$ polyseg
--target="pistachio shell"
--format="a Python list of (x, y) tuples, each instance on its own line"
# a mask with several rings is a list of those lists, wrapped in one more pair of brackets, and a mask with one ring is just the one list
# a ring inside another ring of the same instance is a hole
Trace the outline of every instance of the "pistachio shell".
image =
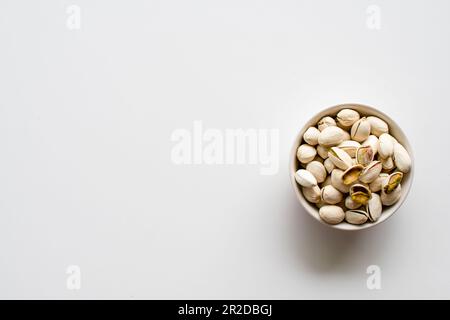
[(317, 161), (323, 164), (324, 163), (324, 159), (322, 159), (319, 155), (315, 155), (317, 156), (313, 159), (313, 161)]
[(374, 155), (377, 154), (378, 150), (378, 146), (379, 142), (378, 141), (378, 137), (374, 135), (370, 135), (362, 144), (362, 146), (371, 146), (371, 147), (373, 151)]
[(361, 173), (359, 177), (359, 180), (364, 183), (370, 183), (374, 181), (379, 175), (380, 174), (382, 169), (382, 165), (380, 161), (373, 161), (368, 165), (367, 165)]
[(395, 167), (394, 161), (393, 161), (392, 157), (388, 157), (384, 159), (380, 157), (380, 160), (382, 164), (382, 168), (387, 171), (390, 171), (394, 169)]
[(328, 185), (331, 185), (331, 176), (329, 175), (321, 185), (322, 188)]
[(322, 207), (326, 205), (326, 203), (324, 203), (321, 199), (319, 202), (315, 203), (316, 207), (320, 209)]
[(318, 183), (322, 183), (326, 179), (327, 175), (326, 169), (322, 163), (318, 161), (310, 161), (306, 167), (306, 171), (307, 170), (313, 174), (316, 179)]
[(408, 173), (410, 170), (412, 163), (411, 159), (408, 152), (407, 151), (400, 143), (395, 143), (394, 146), (394, 152), (393, 159), (395, 164), (398, 169), (399, 170), (404, 173)]
[(320, 132), (316, 127), (309, 127), (305, 132), (303, 136), (304, 141), (310, 145), (314, 146), (318, 144), (318, 139)]
[(392, 192), (388, 194), (386, 193), (382, 190), (381, 194), (381, 198), (382, 204), (386, 206), (390, 206), (397, 202), (400, 199), (401, 195), (401, 184), (399, 184)]
[(328, 156), (334, 164), (337, 167), (345, 171), (348, 167), (352, 166), (352, 160), (350, 156), (344, 151), (337, 147), (331, 147), (328, 153)]
[(364, 224), (368, 219), (367, 214), (365, 211), (361, 210), (349, 210), (345, 212), (345, 219), (348, 223), (358, 225)]
[(343, 182), (345, 185), (349, 185), (358, 180), (359, 177), (364, 168), (362, 165), (357, 164), (350, 167), (345, 171), (342, 177)]
[(351, 157), (355, 157), (357, 148), (361, 146), (361, 145), (359, 142), (351, 140), (344, 140), (343, 142), (338, 145), (338, 147), (344, 151)]
[(335, 121), (332, 117), (328, 116), (327, 116), (323, 118), (318, 122), (318, 128), (321, 132), (322, 131), (326, 128), (332, 126), (336, 126), (336, 122)]
[(336, 168), (331, 173), (331, 185), (341, 192), (344, 193), (348, 193), (350, 189), (350, 186), (345, 185), (342, 180), (342, 178), (344, 171)]
[(326, 158), (324, 162), (324, 166), (327, 172), (330, 173), (335, 169), (335, 165), (334, 164), (331, 160), (330, 158)]
[(370, 221), (374, 222), (378, 220), (378, 219), (381, 215), (382, 211), (382, 204), (381, 199), (379, 195), (375, 193), (373, 193), (371, 198), (368, 202), (366, 206), (367, 215), (370, 220)]
[(351, 138), (356, 141), (361, 142), (365, 141), (369, 136), (370, 135), (370, 131), (371, 129), (370, 124), (365, 117), (361, 118), (361, 119), (354, 123), (351, 129)]
[(389, 176), (388, 174), (384, 173), (380, 173), (378, 177), (372, 182), (370, 183), (369, 187), (372, 193), (373, 192), (377, 192), (381, 190), (383, 183), (384, 185), (384, 180), (388, 178)]
[(386, 179), (385, 179), (383, 184), (382, 186), (383, 190), (386, 194), (390, 194), (391, 193), (399, 186), (402, 181), (403, 177), (403, 173), (401, 172), (394, 172)]
[(315, 157), (317, 153), (316, 149), (313, 147), (307, 144), (301, 144), (297, 150), (297, 156), (298, 160), (302, 163), (307, 163), (313, 160)]
[(368, 146), (362, 146), (357, 149), (356, 154), (356, 162), (361, 165), (366, 166), (373, 161), (374, 155), (373, 151), (371, 147), (372, 146), (366, 145)]
[(327, 159), (328, 157), (328, 148), (324, 147), (325, 146), (318, 145), (316, 151), (317, 149), (317, 154), (323, 159)]
[(384, 133), (388, 133), (389, 129), (389, 128), (386, 122), (377, 117), (373, 116), (368, 116), (367, 119), (371, 126), (371, 134), (372, 134), (378, 137), (382, 134)]
[(368, 202), (371, 197), (371, 192), (369, 188), (361, 184), (355, 184), (350, 187), (350, 195), (353, 201), (360, 203), (364, 205)]
[(321, 193), (321, 200), (328, 204), (336, 204), (342, 201), (343, 197), (342, 193), (331, 185), (329, 185), (322, 188)]
[(392, 156), (393, 154), (394, 146), (394, 142), (391, 135), (390, 135), (386, 133), (380, 135), (379, 140), (379, 147), (378, 152), (382, 159), (383, 158), (387, 158)]
[(338, 123), (345, 127), (349, 127), (353, 125), (354, 123), (360, 119), (360, 116), (358, 112), (354, 110), (350, 109), (342, 109), (337, 115), (336, 120), (337, 118)]
[(326, 206), (322, 206), (319, 210), (319, 215), (323, 221), (324, 221), (329, 224), (337, 224), (343, 221), (345, 217), (345, 214), (341, 207), (334, 205), (324, 205)]
[(321, 191), (319, 187), (318, 186), (314, 186), (312, 187), (302, 187), (302, 192), (307, 201), (311, 202), (312, 203), (317, 203), (321, 201)]
[(312, 187), (317, 185), (317, 181), (313, 174), (310, 172), (304, 169), (299, 169), (295, 174), (295, 178), (298, 184), (299, 183), (301, 186), (306, 187)]
[(361, 204), (352, 200), (351, 196), (347, 196), (345, 200), (345, 204), (346, 208), (351, 209), (351, 210), (358, 209), (361, 205)]
[(323, 146), (326, 147), (330, 147), (335, 146), (339, 144), (343, 141), (344, 141), (347, 136), (345, 131), (340, 128), (336, 126), (329, 126), (322, 130), (318, 138), (318, 143)]

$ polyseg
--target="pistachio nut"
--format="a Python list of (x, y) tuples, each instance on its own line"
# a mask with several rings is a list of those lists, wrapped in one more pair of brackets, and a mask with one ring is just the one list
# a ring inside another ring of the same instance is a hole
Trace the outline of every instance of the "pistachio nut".
[(324, 147), (325, 146), (318, 145), (316, 151), (317, 149), (317, 154), (323, 159), (327, 159), (328, 157), (328, 148)]
[(403, 177), (403, 173), (401, 172), (394, 172), (386, 179), (385, 179), (383, 184), (382, 186), (383, 190), (386, 194), (390, 194), (391, 193), (399, 186), (402, 181)]
[(343, 142), (338, 145), (338, 147), (344, 151), (349, 154), (349, 156), (353, 158), (355, 157), (357, 148), (361, 146), (361, 145), (359, 142), (351, 140), (344, 140)]
[(361, 142), (365, 141), (369, 136), (370, 135), (370, 131), (371, 129), (370, 124), (365, 117), (364, 117), (352, 124), (351, 133), (351, 138), (356, 141)]
[(316, 127), (309, 127), (305, 132), (303, 136), (304, 141), (308, 144), (312, 146), (314, 146), (318, 144), (318, 139), (320, 132)]
[(342, 193), (331, 185), (330, 185), (323, 187), (321, 191), (321, 200), (328, 204), (336, 204), (342, 201), (343, 197)]
[(400, 199), (401, 195), (401, 184), (399, 184), (392, 192), (388, 194), (384, 192), (384, 191), (382, 188), (381, 194), (381, 198), (382, 204), (386, 206), (390, 206), (394, 204)]
[(368, 219), (366, 212), (362, 210), (349, 210), (345, 212), (345, 219), (348, 223), (358, 225), (364, 224)]
[(361, 166), (366, 166), (373, 161), (374, 155), (373, 151), (371, 147), (372, 146), (366, 145), (368, 146), (362, 146), (357, 149), (356, 154), (356, 161), (357, 163), (363, 165)]
[(321, 199), (319, 202), (315, 203), (316, 207), (320, 209), (322, 207), (328, 204), (324, 203)]
[(345, 171), (348, 167), (352, 166), (352, 160), (350, 156), (344, 151), (337, 147), (331, 147), (328, 153), (328, 156), (334, 164), (337, 167)]
[(388, 178), (390, 176), (386, 173), (380, 173), (378, 177), (372, 182), (369, 185), (371, 192), (378, 192), (381, 190), (383, 183), (384, 185), (384, 180)]
[(318, 127), (319, 131), (323, 131), (326, 128), (332, 126), (336, 126), (336, 122), (332, 117), (328, 116), (324, 117), (318, 122)]
[(302, 192), (307, 201), (311, 202), (312, 203), (317, 203), (321, 201), (321, 191), (319, 187), (318, 186), (314, 186), (312, 187), (302, 187)]
[(342, 109), (337, 115), (336, 120), (337, 118), (338, 123), (345, 127), (349, 127), (353, 125), (354, 123), (360, 119), (360, 116), (358, 112), (354, 110), (350, 109)]
[(295, 179), (301, 186), (309, 188), (308, 187), (318, 186), (317, 185), (317, 181), (313, 174), (307, 170), (303, 169), (299, 169), (295, 174)]
[(307, 163), (313, 160), (315, 157), (317, 153), (316, 149), (314, 147), (307, 144), (301, 144), (297, 150), (297, 156), (298, 160), (302, 163)]
[(371, 163), (367, 165), (361, 173), (359, 177), (359, 180), (364, 183), (370, 183), (374, 181), (379, 175), (380, 174), (382, 169), (382, 165), (380, 161), (372, 161)]
[(394, 169), (395, 167), (394, 161), (393, 161), (392, 157), (388, 157), (383, 159), (384, 158), (379, 157), (380, 162), (381, 160), (383, 170), (388, 171), (390, 171)]
[(379, 142), (378, 141), (378, 137), (374, 135), (370, 135), (362, 144), (362, 146), (371, 146), (372, 150), (375, 156), (377, 154), (378, 150), (378, 146)]
[(357, 202), (364, 205), (368, 202), (371, 197), (371, 192), (369, 188), (364, 185), (360, 184), (355, 184), (350, 187), (350, 195), (353, 201)]
[(392, 138), (392, 136), (387, 133), (383, 133), (379, 138), (379, 147), (378, 152), (382, 159), (383, 158), (387, 158), (392, 156), (393, 154), (394, 146), (394, 142)]
[(318, 138), (318, 143), (323, 146), (325, 147), (329, 147), (336, 146), (342, 142), (343, 141), (344, 141), (347, 136), (345, 131), (340, 128), (336, 126), (329, 126), (322, 130)]
[(327, 172), (330, 173), (332, 172), (335, 167), (334, 163), (332, 162), (330, 158), (328, 158), (324, 160), (324, 166)]
[(324, 159), (322, 159), (319, 155), (315, 155), (317, 156), (313, 159), (313, 161), (317, 161), (323, 164), (324, 163)]
[(337, 224), (343, 221), (345, 217), (345, 214), (341, 207), (334, 205), (324, 205), (326, 206), (322, 206), (319, 210), (319, 215), (322, 220), (329, 224)]
[(397, 169), (404, 173), (408, 173), (410, 170), (412, 163), (410, 156), (406, 149), (399, 143), (395, 143), (394, 146), (393, 159)]
[(312, 173), (316, 179), (318, 183), (322, 183), (326, 179), (327, 175), (327, 172), (324, 166), (321, 162), (317, 161), (312, 161), (308, 163), (306, 167), (306, 170)]
[(357, 181), (360, 176), (360, 174), (364, 169), (365, 168), (361, 165), (357, 164), (350, 167), (343, 173), (342, 180), (345, 185), (349, 185)]
[(381, 199), (379, 195), (375, 193), (372, 193), (372, 197), (371, 198), (368, 202), (366, 206), (366, 210), (369, 220), (373, 222), (377, 221), (380, 216), (381, 216), (382, 210), (382, 204)]
[(331, 173), (331, 185), (341, 192), (344, 193), (348, 193), (350, 189), (350, 186), (344, 184), (342, 178), (344, 171), (336, 168)]
[(322, 182), (321, 186), (322, 188), (328, 185), (331, 185), (331, 177), (332, 176), (328, 175), (324, 182)]
[(345, 207), (352, 210), (357, 209), (361, 206), (361, 204), (357, 202), (353, 201), (353, 200), (350, 195), (345, 198)]
[(379, 118), (374, 116), (369, 116), (368, 118), (367, 116), (367, 121), (370, 123), (371, 127), (371, 134), (372, 134), (378, 137), (382, 134), (384, 133), (388, 133), (389, 132), (389, 128), (386, 122)]

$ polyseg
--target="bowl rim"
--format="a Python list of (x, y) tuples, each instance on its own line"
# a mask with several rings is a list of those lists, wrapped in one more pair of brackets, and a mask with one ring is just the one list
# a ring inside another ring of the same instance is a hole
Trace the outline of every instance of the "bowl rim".
[[(346, 231), (356, 231), (368, 229), (378, 225), (389, 219), (401, 206), (406, 199), (410, 191), (413, 182), (414, 172), (414, 155), (411, 146), (407, 137), (399, 125), (388, 115), (379, 109), (369, 105), (358, 103), (341, 103), (322, 109), (316, 113), (306, 121), (295, 137), (291, 150), (289, 160), (289, 174), (292, 185), (298, 201), (309, 215), (322, 224), (334, 229)], [(402, 194), (400, 199), (393, 205), (383, 209), (383, 216), (375, 222), (371, 223), (367, 223), (360, 225), (352, 225), (344, 221), (335, 225), (329, 224), (323, 221), (318, 215), (319, 209), (305, 199), (300, 187), (296, 181), (294, 176), (299, 164), (297, 157), (297, 150), (303, 139), (303, 135), (307, 128), (311, 127), (311, 123), (318, 122), (323, 116), (333, 116), (337, 113), (336, 110), (347, 108), (352, 109), (352, 107), (355, 109), (363, 109), (363, 112), (357, 110), (359, 113), (376, 116), (386, 122), (392, 130), (397, 132), (394, 138), (398, 139), (408, 152), (412, 163), (411, 168), (407, 175), (406, 183), (402, 185)]]

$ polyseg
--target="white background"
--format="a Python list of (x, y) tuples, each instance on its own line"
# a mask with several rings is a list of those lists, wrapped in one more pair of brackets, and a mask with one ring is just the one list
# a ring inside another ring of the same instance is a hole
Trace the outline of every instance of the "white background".
[[(120, 1), (0, 1), (0, 298), (278, 298), (450, 298), (450, 247), (449, 176), (450, 30), (450, 1), (287, 1), (211, 0)], [(350, 233), (331, 230), (306, 215), (295, 198), (288, 176), (288, 155), (296, 133), (311, 116), (325, 107), (344, 102), (357, 102), (372, 105), (385, 112), (400, 124), (414, 148), (416, 167), (414, 183), (407, 201), (389, 221), (367, 231)], [(171, 133), (178, 128), (192, 129), (193, 120), (200, 120), (208, 128), (278, 128), (280, 132), (279, 174), (260, 176), (258, 165), (176, 166), (171, 161)], [(66, 267), (78, 264), (82, 273), (81, 290), (66, 289)], [(368, 290), (366, 268), (375, 263), (382, 271), (382, 290)], [(81, 7), (81, 30), (68, 30), (66, 8), (73, 3)], [(367, 6), (375, 4), (381, 9), (381, 30), (367, 28)]]

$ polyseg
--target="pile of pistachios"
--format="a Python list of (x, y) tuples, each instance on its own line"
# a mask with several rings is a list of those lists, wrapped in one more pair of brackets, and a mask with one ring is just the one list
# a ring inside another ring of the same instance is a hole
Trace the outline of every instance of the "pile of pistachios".
[(376, 222), (382, 214), (383, 206), (390, 206), (396, 203), (400, 198), (402, 193), (401, 184), (404, 174), (409, 173), (411, 166), (411, 158), (407, 151), (389, 132), (389, 125), (380, 118), (373, 116), (361, 116), (357, 111), (350, 109), (342, 109), (335, 117), (327, 116), (321, 119), (315, 127), (308, 128), (303, 136), (303, 140), (297, 151), (297, 157), (302, 168), (295, 173), (296, 182), (301, 186), (304, 197), (319, 208), (319, 217), (328, 224), (337, 224), (345, 221), (351, 224), (359, 225), (369, 222)]

